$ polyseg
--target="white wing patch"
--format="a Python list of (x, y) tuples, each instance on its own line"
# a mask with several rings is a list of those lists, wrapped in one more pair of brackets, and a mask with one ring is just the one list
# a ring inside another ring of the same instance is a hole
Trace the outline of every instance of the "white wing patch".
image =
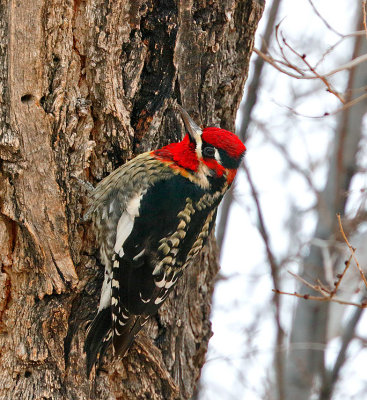
[(109, 307), (111, 302), (111, 277), (107, 270), (105, 270), (104, 280), (102, 285), (100, 301), (98, 311), (102, 311), (101, 310)]
[(122, 214), (118, 222), (117, 229), (116, 240), (114, 248), (114, 251), (119, 254), (120, 257), (123, 257), (124, 254), (123, 249), (123, 245), (126, 240), (131, 233), (133, 229), (135, 216), (139, 216), (139, 212), (140, 202), (142, 197), (142, 193), (139, 193), (131, 199), (127, 204), (126, 209)]
[(139, 216), (139, 211), (142, 195), (143, 194), (139, 193), (135, 196), (127, 203), (126, 210), (131, 216)]
[(116, 240), (114, 248), (114, 251), (119, 254), (120, 257), (123, 257), (124, 254), (122, 246), (127, 238), (131, 233), (133, 228), (134, 222), (134, 217), (129, 214), (128, 214), (126, 210), (121, 216), (118, 223), (117, 230)]

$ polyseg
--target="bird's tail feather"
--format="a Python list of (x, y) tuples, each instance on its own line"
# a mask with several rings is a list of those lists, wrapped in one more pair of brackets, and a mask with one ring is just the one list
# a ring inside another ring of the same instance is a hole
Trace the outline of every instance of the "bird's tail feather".
[(84, 346), (84, 350), (86, 353), (87, 374), (88, 378), (93, 367), (97, 363), (99, 364), (107, 348), (110, 343), (112, 338), (111, 322), (111, 311), (110, 307), (108, 307), (99, 311), (90, 325), (87, 332), (87, 335)]
[(122, 327), (112, 323), (111, 308), (109, 307), (98, 312), (98, 313), (88, 328), (87, 335), (84, 346), (84, 350), (86, 354), (87, 376), (89, 377), (93, 366), (100, 363), (104, 354), (112, 340), (114, 351), (116, 356), (124, 357), (139, 332), (148, 319), (148, 316), (136, 316), (130, 315), (125, 321), (125, 323)]
[(130, 316), (129, 320), (124, 327), (119, 327), (118, 335), (116, 333), (116, 329), (113, 338), (113, 344), (116, 355), (121, 356), (119, 357), (124, 357), (132, 344), (135, 338), (146, 322), (149, 317), (145, 316)]

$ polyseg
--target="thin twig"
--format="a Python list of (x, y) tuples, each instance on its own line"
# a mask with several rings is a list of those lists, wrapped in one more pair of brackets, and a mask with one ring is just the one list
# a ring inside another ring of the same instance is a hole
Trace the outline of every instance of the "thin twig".
[(291, 107), (286, 105), (279, 104), (279, 106), (285, 107), (286, 108), (295, 115), (307, 118), (314, 119), (318, 119), (326, 117), (335, 115), (342, 111), (344, 111), (350, 108), (356, 104), (366, 99), (367, 97), (367, 93), (364, 94), (344, 104), (342, 107), (338, 108), (331, 112), (325, 112), (324, 114), (315, 116), (308, 115), (298, 112)]
[(308, 0), (312, 8), (316, 15), (320, 18), (327, 28), (333, 32), (337, 35), (341, 37), (343, 37), (343, 34), (342, 34), (337, 31), (332, 27), (331, 26), (328, 22), (319, 12), (314, 5), (312, 0)]
[(302, 61), (315, 76), (316, 78), (321, 80), (325, 85), (326, 86), (328, 91), (333, 94), (344, 104), (345, 102), (344, 98), (334, 89), (326, 78), (325, 76), (319, 74), (311, 65), (306, 59), (306, 55), (298, 53), (294, 48), (290, 46), (284, 37), (282, 37), (284, 43), (286, 47)]
[(332, 290), (328, 288), (318, 279), (316, 280), (316, 284), (313, 284), (296, 274), (290, 271), (287, 272), (291, 275), (305, 286), (319, 293), (323, 297), (306, 294), (302, 294), (295, 292), (293, 293), (281, 291), (278, 289), (273, 289), (274, 293), (293, 296), (307, 300), (312, 300), (324, 302), (327, 301), (334, 302), (339, 304), (355, 306), (361, 308), (367, 308), (367, 302), (363, 301), (360, 303), (353, 302), (336, 297), (337, 292), (342, 281), (349, 267), (352, 260), (353, 259), (359, 271), (366, 288), (367, 286), (367, 281), (355, 255), (356, 249), (351, 246), (345, 234), (342, 224), (340, 215), (338, 213), (337, 217), (340, 231), (345, 242), (350, 250), (351, 254), (349, 258), (345, 263), (345, 267), (342, 273), (337, 275), (337, 279), (334, 283), (334, 287)]
[(323, 302), (327, 302), (329, 301), (344, 305), (350, 305), (361, 308), (367, 308), (367, 303), (358, 303), (352, 302), (335, 297), (329, 298), (331, 297), (323, 297), (315, 296), (307, 294), (302, 294), (295, 292), (293, 293), (281, 291), (277, 289), (271, 289), (276, 293), (284, 295), (288, 295), (300, 298), (307, 300), (311, 300)]
[(367, 24), (366, 26), (367, 22), (366, 9), (366, 0), (362, 0), (363, 23), (364, 28), (366, 35), (366, 39), (367, 37)]
[(351, 254), (349, 258), (345, 263), (345, 267), (342, 273), (342, 274), (337, 275), (338, 280), (335, 282), (335, 286), (333, 291), (331, 294), (331, 296), (334, 296), (339, 288), (339, 286), (341, 282), (345, 275), (345, 274), (349, 268), (352, 259), (352, 255)]
[(298, 280), (303, 284), (308, 287), (319, 292), (320, 292), (319, 288), (312, 284), (307, 281), (298, 275), (290, 271), (287, 272), (294, 277), (294, 278)]
[(278, 286), (278, 276), (279, 266), (276, 261), (275, 257), (271, 249), (269, 236), (265, 225), (265, 221), (260, 204), (258, 194), (253, 181), (249, 170), (245, 162), (244, 162), (243, 166), (251, 189), (252, 197), (254, 201), (256, 209), (259, 226), (259, 231), (265, 245), (266, 251), (271, 269), (271, 273), (273, 281), (274, 286)]
[(352, 247), (347, 238), (344, 232), (344, 231), (341, 220), (340, 214), (337, 214), (338, 223), (339, 225), (339, 229), (342, 235), (344, 240), (349, 248), (351, 252), (351, 254), (358, 269), (362, 279), (367, 289), (367, 281), (364, 273), (360, 266), (356, 257), (355, 258), (355, 253), (356, 249)]
[[(291, 77), (298, 79), (310, 80), (325, 79), (339, 72), (351, 69), (364, 62), (367, 61), (367, 54), (362, 55), (344, 64), (339, 67), (332, 70), (327, 73), (323, 74), (311, 75), (305, 75), (304, 72), (297, 67), (291, 64), (287, 60), (286, 62), (279, 60), (274, 59), (271, 55), (263, 53), (260, 49), (255, 48), (252, 50), (267, 62), (279, 71)], [(283, 65), (298, 72), (299, 75), (290, 72), (279, 66), (278, 64)], [(303, 59), (303, 55), (297, 55)]]

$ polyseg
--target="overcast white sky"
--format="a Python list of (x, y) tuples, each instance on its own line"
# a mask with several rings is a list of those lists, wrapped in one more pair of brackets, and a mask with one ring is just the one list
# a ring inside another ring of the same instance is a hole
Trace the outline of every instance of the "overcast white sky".
[[(206, 365), (203, 371), (202, 390), (200, 400), (262, 400), (262, 395), (273, 354), (274, 323), (271, 314), (270, 303), (272, 284), (262, 242), (255, 225), (255, 213), (245, 178), (243, 174), (237, 177), (235, 190), (237, 202), (232, 207), (229, 230), (221, 260), (221, 274), (228, 278), (217, 285), (214, 298), (213, 323), (214, 336), (211, 340)], [(287, 146), (293, 158), (305, 168), (312, 162), (318, 162), (327, 157), (332, 129), (335, 125), (335, 118), (313, 119), (287, 115), (286, 105), (306, 115), (317, 116), (333, 110), (339, 105), (337, 99), (325, 90), (321, 90), (318, 82), (304, 82), (293, 80), (268, 66), (264, 69), (265, 83), (261, 90), (255, 113), (255, 119), (271, 127), (271, 134)], [(247, 146), (246, 159), (259, 194), (268, 230), (271, 234), (272, 247), (280, 257), (288, 252), (291, 244), (287, 225), (291, 214), (291, 202), (303, 209), (313, 206), (314, 196), (302, 178), (289, 170), (282, 156), (266, 139), (256, 126), (252, 126)], [(305, 53), (311, 62), (316, 61), (328, 47), (338, 40), (338, 36), (330, 31), (314, 13), (308, 0), (283, 0), (277, 21), (282, 20), (281, 29), (288, 41), (301, 53)], [(352, 29), (353, 5), (358, 2), (340, 0), (320, 0), (314, 2), (320, 12), (337, 31), (348, 34)], [(345, 41), (324, 63), (321, 72), (330, 70), (348, 60), (351, 54), (352, 42)], [(299, 226), (298, 234), (300, 238), (307, 238), (312, 234), (315, 222), (310, 212), (308, 217)], [(315, 171), (315, 183), (318, 188), (323, 187), (326, 172), (325, 163), (320, 162)], [(282, 316), (285, 325), (289, 324), (295, 299), (289, 298)], [(349, 373), (354, 373), (356, 391), (359, 381), (366, 385), (366, 377), (361, 375), (360, 368), (351, 367)], [(292, 97), (295, 87), (304, 92), (315, 91), (315, 95), (296, 100)], [(335, 76), (334, 83), (343, 90), (346, 75), (342, 73)], [(244, 343), (244, 332), (250, 330), (256, 322), (257, 328), (251, 335), (252, 343)], [(367, 355), (354, 348), (355, 360), (367, 363)], [(257, 48), (266, 18), (266, 14), (260, 24), (257, 35)], [(328, 354), (329, 359), (333, 359), (333, 344), (336, 352), (338, 342), (331, 344)], [(297, 264), (290, 262), (287, 268), (297, 272)], [(288, 278), (288, 289), (295, 290), (294, 281)], [(359, 183), (367, 187), (367, 182), (365, 178)], [(272, 3), (268, 0), (266, 6), (267, 11)], [(298, 223), (294, 215), (293, 222)], [(334, 399), (343, 400), (342, 396)]]

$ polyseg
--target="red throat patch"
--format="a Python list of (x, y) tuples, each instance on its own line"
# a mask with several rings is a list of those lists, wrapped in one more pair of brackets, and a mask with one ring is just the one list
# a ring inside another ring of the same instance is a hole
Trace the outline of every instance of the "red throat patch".
[(236, 169), (229, 169), (227, 175), (227, 182), (230, 186), (231, 185), (236, 175), (237, 171)]
[(203, 159), (202, 161), (208, 168), (216, 173), (217, 177), (222, 177), (226, 169), (221, 165), (214, 159)]

